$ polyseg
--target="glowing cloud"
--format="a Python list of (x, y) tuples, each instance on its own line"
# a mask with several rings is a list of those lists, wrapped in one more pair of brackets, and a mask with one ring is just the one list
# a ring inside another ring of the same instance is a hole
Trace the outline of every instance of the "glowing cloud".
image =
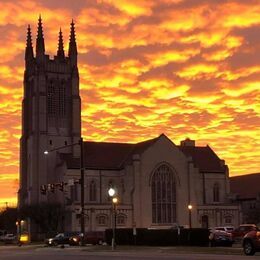
[(66, 0), (61, 2), (41, 0), (7, 1), (0, 0), (0, 56), (0, 161), (1, 165), (0, 186), (0, 208), (6, 201), (15, 203), (18, 184), (19, 162), (19, 139), (21, 132), (21, 106), (23, 91), (24, 54), (27, 24), (31, 24), (34, 50), (38, 16), (41, 12), (47, 53), (53, 56), (57, 50), (57, 40), (59, 28), (63, 30), (65, 48), (67, 53), (69, 27), (72, 17), (76, 24), (76, 38), (78, 46), (81, 96), (82, 100), (82, 130), (85, 140), (106, 141), (135, 142), (154, 137), (164, 132), (176, 143), (187, 137), (196, 139), (198, 145), (210, 145), (229, 166), (231, 176), (235, 175), (259, 172), (260, 143), (260, 106), (260, 40), (259, 36), (260, 24), (260, 4), (254, 0), (212, 1), (162, 0), (112, 0), (78, 1), (76, 5), (72, 1)]

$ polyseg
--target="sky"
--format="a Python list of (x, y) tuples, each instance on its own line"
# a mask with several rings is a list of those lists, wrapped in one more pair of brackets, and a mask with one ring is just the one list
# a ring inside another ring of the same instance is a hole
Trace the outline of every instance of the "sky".
[(82, 129), (84, 140), (123, 142), (137, 142), (156, 137), (164, 132), (176, 145), (186, 138), (194, 139), (199, 146), (209, 145), (229, 167), (231, 176), (260, 172), (260, 24), (260, 0), (210, 0), (66, 0), (61, 1), (45, 0), (34, 1), (30, 0), (0, 0), (0, 162), (0, 208), (6, 201), (10, 204), (15, 203), (19, 181), (19, 141), (21, 134), (21, 104), (23, 93), (24, 54), (26, 41), (27, 25), (31, 24), (34, 52), (39, 13), (42, 18), (46, 53), (52, 56), (57, 53), (58, 33), (62, 28), (65, 50), (67, 54), (70, 25), (72, 18), (75, 22), (82, 105)]

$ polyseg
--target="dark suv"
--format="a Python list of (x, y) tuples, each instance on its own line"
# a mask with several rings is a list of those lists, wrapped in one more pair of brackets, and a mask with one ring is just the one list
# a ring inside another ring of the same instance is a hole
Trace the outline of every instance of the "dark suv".
[(249, 232), (244, 236), (243, 241), (243, 245), (244, 253), (247, 255), (253, 255), (256, 253), (254, 252), (260, 251), (260, 231), (258, 227), (257, 229)]
[(82, 240), (82, 234), (79, 232), (66, 232), (62, 233), (58, 233), (55, 237), (46, 239), (45, 242), (48, 246), (54, 246), (67, 244), (72, 245), (79, 245), (81, 240)]

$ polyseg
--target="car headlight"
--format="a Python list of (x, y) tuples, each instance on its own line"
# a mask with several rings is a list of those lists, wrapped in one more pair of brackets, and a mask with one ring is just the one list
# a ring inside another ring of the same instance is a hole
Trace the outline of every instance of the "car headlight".
[(78, 238), (74, 237), (71, 239), (75, 242), (78, 242)]

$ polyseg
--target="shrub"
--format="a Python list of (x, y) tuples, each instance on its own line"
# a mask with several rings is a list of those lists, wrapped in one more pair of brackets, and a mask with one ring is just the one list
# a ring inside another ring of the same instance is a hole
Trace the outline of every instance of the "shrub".
[[(175, 246), (180, 245), (203, 246), (208, 246), (208, 237), (209, 233), (208, 229), (199, 228), (187, 229), (180, 229), (179, 235), (177, 229), (153, 229), (137, 228), (135, 237), (133, 233), (133, 229), (125, 228), (127, 229), (117, 228), (116, 231), (116, 236), (115, 240), (116, 244), (121, 245), (134, 245), (134, 244), (138, 245), (161, 246)], [(105, 234), (107, 244), (111, 244), (113, 234), (112, 229), (107, 229)]]

